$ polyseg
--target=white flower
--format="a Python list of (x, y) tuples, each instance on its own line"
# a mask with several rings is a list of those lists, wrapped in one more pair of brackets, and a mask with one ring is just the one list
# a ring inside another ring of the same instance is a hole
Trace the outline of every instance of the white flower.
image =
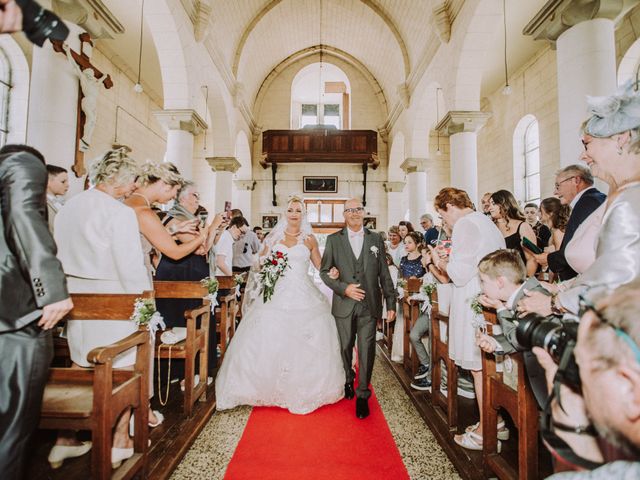
[(377, 246), (371, 246), (370, 250), (375, 256), (377, 258), (379, 250)]

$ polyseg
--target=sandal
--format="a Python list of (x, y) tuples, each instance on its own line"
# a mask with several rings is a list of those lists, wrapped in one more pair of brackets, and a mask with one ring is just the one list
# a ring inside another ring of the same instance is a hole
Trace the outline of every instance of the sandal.
[[(157, 427), (163, 423), (165, 419), (163, 414), (157, 410), (152, 410), (152, 412), (156, 418), (156, 422), (154, 423), (148, 421), (148, 425), (151, 429)], [(130, 436), (134, 436), (134, 414), (132, 414), (130, 418), (129, 427), (129, 432)]]
[[(497, 424), (497, 438), (500, 440), (505, 441), (509, 440), (510, 434), (510, 430), (505, 426), (505, 421), (501, 419)], [(465, 429), (465, 432), (470, 432), (475, 433), (480, 425), (480, 421), (474, 424), (469, 426)]]
[[(483, 450), (483, 437), (473, 432), (466, 432), (463, 434), (454, 436), (455, 443), (462, 447), (470, 450), (481, 451)], [(497, 441), (497, 453), (501, 453), (501, 441)]]

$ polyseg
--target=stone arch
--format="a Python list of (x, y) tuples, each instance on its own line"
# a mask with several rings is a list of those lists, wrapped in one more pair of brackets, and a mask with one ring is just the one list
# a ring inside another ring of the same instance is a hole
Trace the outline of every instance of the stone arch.
[[(389, 16), (374, 0), (360, 0), (363, 4), (371, 9), (374, 13), (380, 17), (392, 33), (396, 40), (403, 57), (405, 79), (410, 74), (411, 66), (408, 51), (404, 41), (398, 29)], [(235, 50), (234, 59), (232, 69), (233, 75), (237, 77), (240, 60), (247, 40), (259, 22), (275, 7), (283, 1), (281, 0), (271, 0), (255, 15), (244, 30), (242, 35)]]
[(9, 35), (0, 35), (0, 48), (4, 52), (10, 73), (10, 84), (7, 126), (8, 126), (7, 143), (26, 143), (26, 138), (29, 97), (30, 79), (30, 74), (28, 62), (24, 53), (16, 41)]
[[(437, 123), (447, 113), (447, 107), (446, 100), (442, 92), (439, 92), (440, 86), (438, 82), (431, 82), (420, 92), (421, 96), (415, 97), (407, 116), (411, 119), (409, 123), (411, 130), (406, 143), (409, 156), (413, 157), (428, 158), (436, 154), (436, 148), (432, 144), (431, 137)], [(436, 118), (439, 112), (440, 118)]]
[[(388, 116), (388, 104), (381, 86), (373, 74), (358, 60), (346, 52), (334, 47), (322, 45), (323, 61), (330, 61), (331, 57), (337, 58), (348, 63), (360, 72), (367, 80), (376, 95), (381, 106), (383, 107), (384, 115)], [(265, 78), (259, 88), (254, 103), (254, 111), (260, 111), (263, 99), (271, 84), (280, 73), (291, 65), (300, 60), (314, 55), (319, 57), (320, 49), (320, 45), (316, 45), (299, 51), (282, 60)]]
[(637, 77), (640, 66), (640, 39), (636, 39), (624, 54), (618, 68), (617, 77), (617, 84), (620, 85), (631, 79), (635, 79)]

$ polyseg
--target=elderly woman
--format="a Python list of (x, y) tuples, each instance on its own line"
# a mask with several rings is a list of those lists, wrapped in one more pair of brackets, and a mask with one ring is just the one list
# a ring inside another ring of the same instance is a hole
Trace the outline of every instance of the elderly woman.
[(610, 288), (629, 283), (640, 276), (640, 179), (640, 92), (636, 91), (633, 84), (628, 83), (610, 97), (588, 98), (589, 108), (592, 115), (584, 125), (582, 141), (585, 148), (582, 157), (595, 176), (607, 182), (611, 188), (598, 239), (595, 261), (586, 271), (575, 278), (571, 288), (548, 297), (533, 293), (519, 303), (520, 312), (536, 312), (541, 314), (570, 312), (577, 314), (579, 295), (591, 286), (605, 284)]
[[(448, 225), (452, 227), (452, 248), (449, 258), (431, 247), (433, 265), (439, 272), (446, 273), (453, 283), (449, 325), (449, 356), (461, 367), (472, 372), (480, 413), (482, 416), (482, 365), (480, 351), (476, 344), (476, 327), (484, 323), (482, 315), (475, 314), (470, 304), (481, 290), (477, 263), (487, 254), (505, 247), (504, 239), (501, 233), (487, 216), (474, 210), (473, 205), (466, 192), (455, 188), (444, 188), (438, 194), (434, 201), (437, 212)], [(466, 449), (483, 450), (482, 423), (480, 422), (454, 438), (455, 442)]]
[(396, 267), (399, 267), (401, 259), (406, 254), (404, 244), (401, 236), (399, 230), (399, 226), (394, 225), (389, 227), (388, 234), (388, 252), (391, 256)]
[[(58, 248), (58, 256), (64, 268), (70, 293), (128, 293), (135, 294), (152, 288), (144, 263), (137, 221), (134, 211), (119, 201), (129, 196), (135, 189), (135, 181), (139, 173), (136, 163), (122, 150), (113, 150), (108, 152), (90, 168), (91, 182), (96, 186), (71, 198), (58, 213), (55, 220), (55, 237)], [(138, 327), (132, 322), (101, 320), (97, 321), (69, 321), (66, 326), (71, 359), (76, 366), (91, 367), (86, 355), (94, 348), (114, 343), (134, 333)], [(112, 461), (114, 468), (133, 455), (133, 442), (128, 433), (130, 413), (128, 409), (118, 420), (113, 438)], [(50, 453), (49, 460), (53, 468), (59, 467), (65, 459), (81, 455), (88, 450), (87, 445), (78, 445), (76, 440), (62, 433)], [(115, 358), (113, 368), (132, 367), (135, 363), (136, 351), (132, 348)]]

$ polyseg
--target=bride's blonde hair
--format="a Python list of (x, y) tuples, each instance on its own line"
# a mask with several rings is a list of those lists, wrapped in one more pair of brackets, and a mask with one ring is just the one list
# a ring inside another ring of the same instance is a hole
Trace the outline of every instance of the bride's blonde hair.
[(287, 205), (287, 209), (292, 203), (300, 203), (302, 207), (303, 211), (303, 213), (306, 213), (306, 207), (304, 201), (304, 199), (300, 196), (296, 194), (293, 194), (288, 197)]

